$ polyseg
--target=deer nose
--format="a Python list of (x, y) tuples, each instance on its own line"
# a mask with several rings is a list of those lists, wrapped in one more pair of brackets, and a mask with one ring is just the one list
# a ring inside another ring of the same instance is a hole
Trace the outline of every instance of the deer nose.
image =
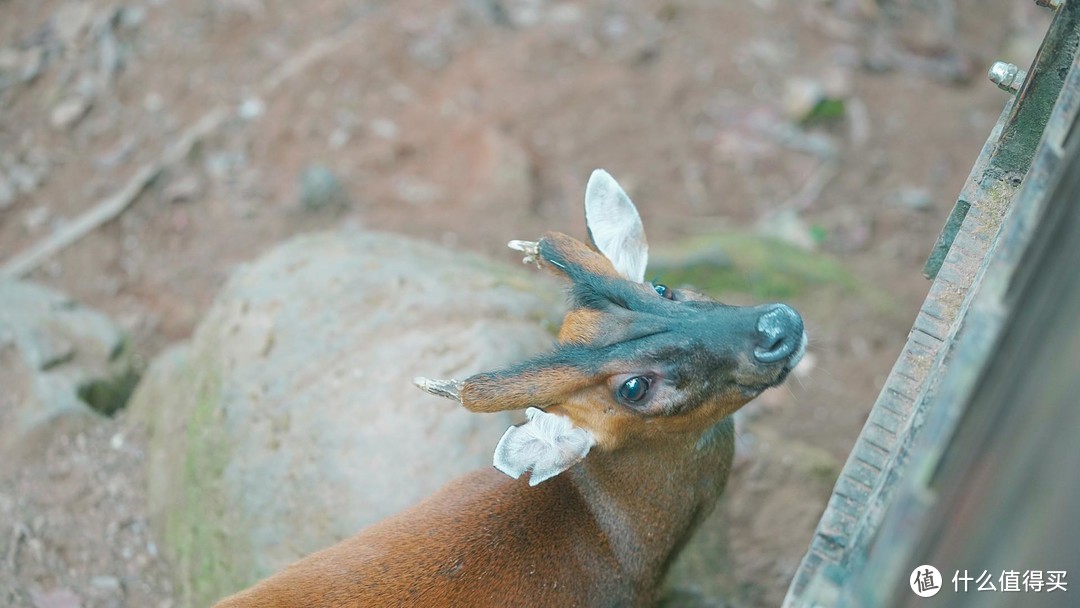
[(758, 340), (754, 352), (755, 359), (763, 363), (774, 363), (792, 355), (799, 347), (802, 340), (804, 326), (802, 318), (795, 310), (788, 306), (782, 304), (778, 304), (759, 317), (756, 327), (758, 334)]

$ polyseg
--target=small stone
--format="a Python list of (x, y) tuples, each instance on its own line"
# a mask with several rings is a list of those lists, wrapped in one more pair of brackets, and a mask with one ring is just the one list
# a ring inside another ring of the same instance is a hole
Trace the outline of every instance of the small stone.
[(243, 119), (249, 121), (259, 118), (265, 113), (266, 106), (264, 101), (256, 97), (252, 97), (243, 101), (238, 109), (238, 115)]
[(175, 178), (166, 186), (162, 192), (163, 199), (168, 203), (179, 203), (192, 201), (200, 197), (203, 192), (203, 184), (198, 175), (192, 173)]
[(13, 72), (17, 70), (20, 64), (20, 56), (19, 52), (11, 48), (0, 48), (0, 74), (7, 72)]
[(435, 33), (418, 37), (408, 45), (408, 54), (415, 61), (421, 65), (433, 71), (440, 71), (450, 63), (451, 59), (447, 46), (440, 36)]
[(338, 127), (332, 131), (328, 139), (328, 146), (332, 149), (339, 150), (347, 144), (351, 136), (348, 130), (344, 128)]
[(927, 189), (919, 187), (908, 187), (894, 192), (885, 199), (891, 205), (905, 209), (917, 211), (926, 211), (933, 208), (933, 198), (931, 194)]
[(299, 194), (302, 207), (308, 211), (318, 211), (330, 208), (346, 208), (349, 204), (348, 196), (341, 182), (331, 169), (321, 164), (316, 163), (308, 166), (302, 173), (299, 180)]
[(16, 192), (14, 187), (8, 179), (2, 174), (0, 174), (0, 211), (6, 210), (12, 206), (16, 197)]
[(22, 53), (19, 75), (23, 83), (29, 83), (35, 80), (39, 77), (43, 70), (45, 62), (45, 53), (42, 47), (36, 46), (28, 49)]
[(816, 80), (803, 77), (794, 77), (785, 82), (782, 97), (782, 104), (785, 115), (794, 122), (801, 122), (809, 118), (819, 104), (826, 99), (826, 92), (824, 86)]
[(150, 113), (159, 113), (164, 107), (164, 102), (162, 98), (158, 93), (150, 92), (144, 97), (143, 106), (146, 111)]
[(75, 96), (64, 100), (57, 104), (53, 109), (50, 116), (50, 122), (53, 128), (60, 130), (66, 130), (71, 128), (77, 124), (87, 113), (92, 105), (89, 99), (85, 97)]
[(239, 173), (246, 168), (248, 160), (246, 156), (243, 152), (239, 152), (226, 150), (220, 150), (209, 154), (206, 159), (205, 164), (205, 169), (214, 179), (221, 180)]
[(826, 97), (830, 99), (845, 99), (852, 95), (853, 89), (853, 83), (852, 70), (838, 66), (834, 66), (824, 70), (821, 81), (822, 88)]
[(815, 251), (818, 247), (818, 242), (813, 233), (812, 229), (798, 213), (792, 210), (782, 210), (764, 217), (758, 224), (758, 233), (763, 236), (770, 237), (808, 251)]
[(31, 590), (30, 594), (32, 603), (35, 608), (82, 608), (81, 599), (72, 590), (64, 588), (60, 588), (44, 592), (39, 592)]
[(123, 66), (124, 58), (119, 44), (111, 28), (102, 28), (98, 36), (98, 65), (100, 70), (107, 76), (111, 76), (120, 71)]
[(119, 451), (124, 447), (125, 441), (124, 435), (121, 433), (115, 433), (110, 439), (110, 447), (115, 450)]
[(120, 9), (118, 23), (121, 28), (132, 30), (139, 28), (145, 22), (147, 13), (146, 8), (136, 5), (134, 6), (127, 6)]
[(514, 25), (510, 15), (503, 3), (498, 0), (466, 0), (466, 5), (467, 9), (495, 25), (510, 28)]
[(18, 193), (29, 194), (37, 190), (41, 185), (43, 178), (43, 171), (36, 171), (26, 165), (17, 163), (9, 165), (8, 172), (8, 177), (12, 185)]
[(70, 47), (74, 46), (82, 34), (88, 27), (92, 18), (93, 6), (89, 1), (76, 2), (64, 4), (52, 17), (52, 28), (58, 38), (65, 47)]
[(118, 590), (121, 588), (121, 582), (117, 577), (111, 576), (94, 576), (90, 582), (91, 586), (99, 589), (111, 591)]
[(400, 129), (396, 123), (388, 119), (376, 119), (370, 124), (371, 131), (377, 136), (383, 139), (390, 140), (394, 140), (398, 137)]

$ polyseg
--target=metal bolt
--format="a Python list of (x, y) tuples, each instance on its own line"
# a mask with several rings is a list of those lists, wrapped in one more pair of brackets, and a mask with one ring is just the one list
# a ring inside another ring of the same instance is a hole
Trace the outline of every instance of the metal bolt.
[(1035, 2), (1038, 6), (1055, 10), (1061, 6), (1064, 0), (1035, 0)]
[(999, 61), (994, 63), (988, 71), (988, 78), (1001, 89), (1006, 91), (1015, 93), (1019, 90), (1027, 75), (1026, 71), (1013, 64)]

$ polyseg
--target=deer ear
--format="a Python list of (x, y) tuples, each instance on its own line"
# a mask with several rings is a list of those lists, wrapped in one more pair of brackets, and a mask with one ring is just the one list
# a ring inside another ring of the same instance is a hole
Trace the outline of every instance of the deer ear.
[(520, 426), (513, 426), (508, 429), (496, 447), (494, 455), (494, 468), (516, 479), (527, 471), (531, 471), (529, 485), (534, 486), (561, 473), (583, 459), (597, 442), (595, 436), (587, 430), (574, 427), (568, 418), (531, 407), (526, 410), (528, 421)]
[(585, 198), (586, 220), (590, 239), (595, 248), (608, 258), (619, 273), (628, 280), (643, 283), (648, 259), (648, 248), (642, 221), (633, 203), (613, 177), (603, 169), (597, 169), (592, 174), (587, 184)]

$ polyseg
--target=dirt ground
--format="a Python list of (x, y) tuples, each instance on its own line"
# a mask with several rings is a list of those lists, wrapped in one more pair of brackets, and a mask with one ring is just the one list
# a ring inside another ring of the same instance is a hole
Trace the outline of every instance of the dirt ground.
[[(610, 170), (635, 198), (655, 248), (689, 236), (727, 230), (762, 231), (812, 245), (840, 259), (860, 280), (890, 293), (899, 313), (838, 318), (827, 303), (797, 302), (807, 320), (816, 365), (809, 376), (770, 397), (767, 422), (781, 433), (845, 459), (929, 285), (919, 274), (923, 262), (1006, 97), (982, 76), (994, 59), (1029, 63), (1048, 19), (1034, 4), (1003, 0), (880, 2), (874, 0), (710, 2), (683, 0), (560, 2), (529, 0), (410, 1), (148, 0), (141, 2), (0, 0), (0, 264), (118, 192), (148, 165), (154, 175), (120, 214), (27, 274), (109, 314), (128, 330), (143, 360), (190, 334), (230, 270), (293, 233), (350, 224), (408, 234), (512, 260), (503, 243), (554, 229), (581, 235), (583, 183), (594, 166)], [(84, 429), (62, 429), (33, 456), (6, 460), (0, 484), (0, 604), (14, 606), (168, 606), (174, 603), (168, 564), (158, 551), (142, 514), (140, 433), (121, 416)], [(746, 605), (776, 605), (814, 523), (777, 521), (772, 533), (793, 539), (791, 555), (754, 555), (754, 546), (741, 549), (744, 563), (785, 563)], [(217, 107), (224, 117), (177, 162), (156, 168), (162, 151)], [(804, 127), (807, 95), (843, 100), (843, 116)], [(786, 499), (824, 502), (824, 495)]]

